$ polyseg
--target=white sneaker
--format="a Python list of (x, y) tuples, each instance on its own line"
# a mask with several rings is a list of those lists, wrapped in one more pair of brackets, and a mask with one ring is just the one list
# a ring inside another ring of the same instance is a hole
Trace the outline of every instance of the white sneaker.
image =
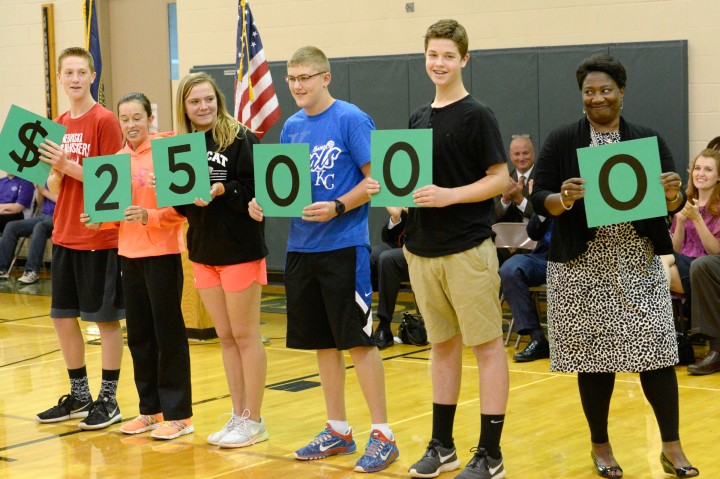
[(235, 429), (241, 420), (241, 416), (235, 415), (233, 409), (231, 413), (231, 418), (220, 431), (211, 434), (207, 437), (207, 441), (209, 444), (217, 446), (222, 439), (228, 434)]
[(23, 274), (18, 280), (21, 283), (27, 284), (31, 284), (36, 282), (40, 279), (37, 273), (31, 270), (26, 270)]
[(266, 440), (269, 438), (264, 421), (261, 416), (260, 423), (249, 419), (249, 410), (245, 410), (242, 416), (239, 416), (240, 421), (234, 429), (227, 434), (220, 440), (218, 445), (222, 448), (237, 448), (249, 446)]

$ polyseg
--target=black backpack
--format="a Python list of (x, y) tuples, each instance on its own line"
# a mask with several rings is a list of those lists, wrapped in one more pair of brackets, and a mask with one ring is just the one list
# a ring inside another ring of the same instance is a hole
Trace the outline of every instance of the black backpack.
[(676, 336), (678, 345), (679, 360), (678, 365), (687, 365), (695, 363), (695, 356), (693, 347), (692, 342), (688, 335), (676, 332)]
[(416, 317), (407, 312), (405, 312), (401, 323), (398, 329), (398, 336), (404, 345), (405, 344), (420, 346), (424, 346), (428, 344), (426, 329), (422, 317)]

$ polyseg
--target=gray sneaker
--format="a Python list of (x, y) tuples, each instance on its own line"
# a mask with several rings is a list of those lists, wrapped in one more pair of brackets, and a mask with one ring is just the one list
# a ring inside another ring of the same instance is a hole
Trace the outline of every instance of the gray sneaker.
[(454, 470), (459, 468), (461, 464), (457, 457), (455, 448), (444, 448), (439, 440), (433, 438), (430, 441), (422, 458), (407, 470), (411, 478), (432, 478), (437, 477), (440, 473)]
[(474, 448), (470, 451), (475, 453), (473, 457), (462, 472), (455, 479), (501, 479), (506, 477), (502, 456), (498, 459), (494, 459), (488, 455), (487, 451), (483, 448)]
[(31, 284), (36, 282), (40, 279), (37, 273), (31, 270), (26, 270), (23, 274), (18, 280), (20, 283), (27, 284)]
[(5, 280), (9, 279), (10, 276), (8, 271), (2, 270), (0, 270), (0, 280)]

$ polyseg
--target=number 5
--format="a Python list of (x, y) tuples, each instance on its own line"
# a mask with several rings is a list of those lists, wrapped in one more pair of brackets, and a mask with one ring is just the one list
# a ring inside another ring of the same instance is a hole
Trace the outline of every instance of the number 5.
[(183, 162), (176, 162), (175, 158), (176, 154), (184, 153), (192, 150), (190, 144), (185, 144), (181, 145), (176, 145), (168, 148), (169, 170), (172, 174), (181, 171), (185, 172), (188, 176), (188, 182), (183, 186), (179, 186), (174, 183), (170, 184), (169, 189), (176, 194), (185, 194), (189, 192), (194, 188), (195, 182), (195, 172), (190, 164)]

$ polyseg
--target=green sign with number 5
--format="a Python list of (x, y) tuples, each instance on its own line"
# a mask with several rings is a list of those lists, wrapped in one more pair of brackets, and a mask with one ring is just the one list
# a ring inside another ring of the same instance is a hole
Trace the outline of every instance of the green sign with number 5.
[(131, 205), (132, 198), (131, 191), (131, 170), (129, 154), (121, 154), (97, 157), (90, 157), (83, 160), (84, 204), (85, 211), (90, 217), (90, 223), (96, 223), (118, 221), (124, 220), (124, 210)]
[(210, 195), (210, 183), (205, 135), (202, 131), (188, 134), (152, 140), (151, 144), (156, 185), (157, 204), (160, 208), (169, 206), (189, 204), (194, 202), (195, 198), (201, 198), (208, 202), (212, 199)]

